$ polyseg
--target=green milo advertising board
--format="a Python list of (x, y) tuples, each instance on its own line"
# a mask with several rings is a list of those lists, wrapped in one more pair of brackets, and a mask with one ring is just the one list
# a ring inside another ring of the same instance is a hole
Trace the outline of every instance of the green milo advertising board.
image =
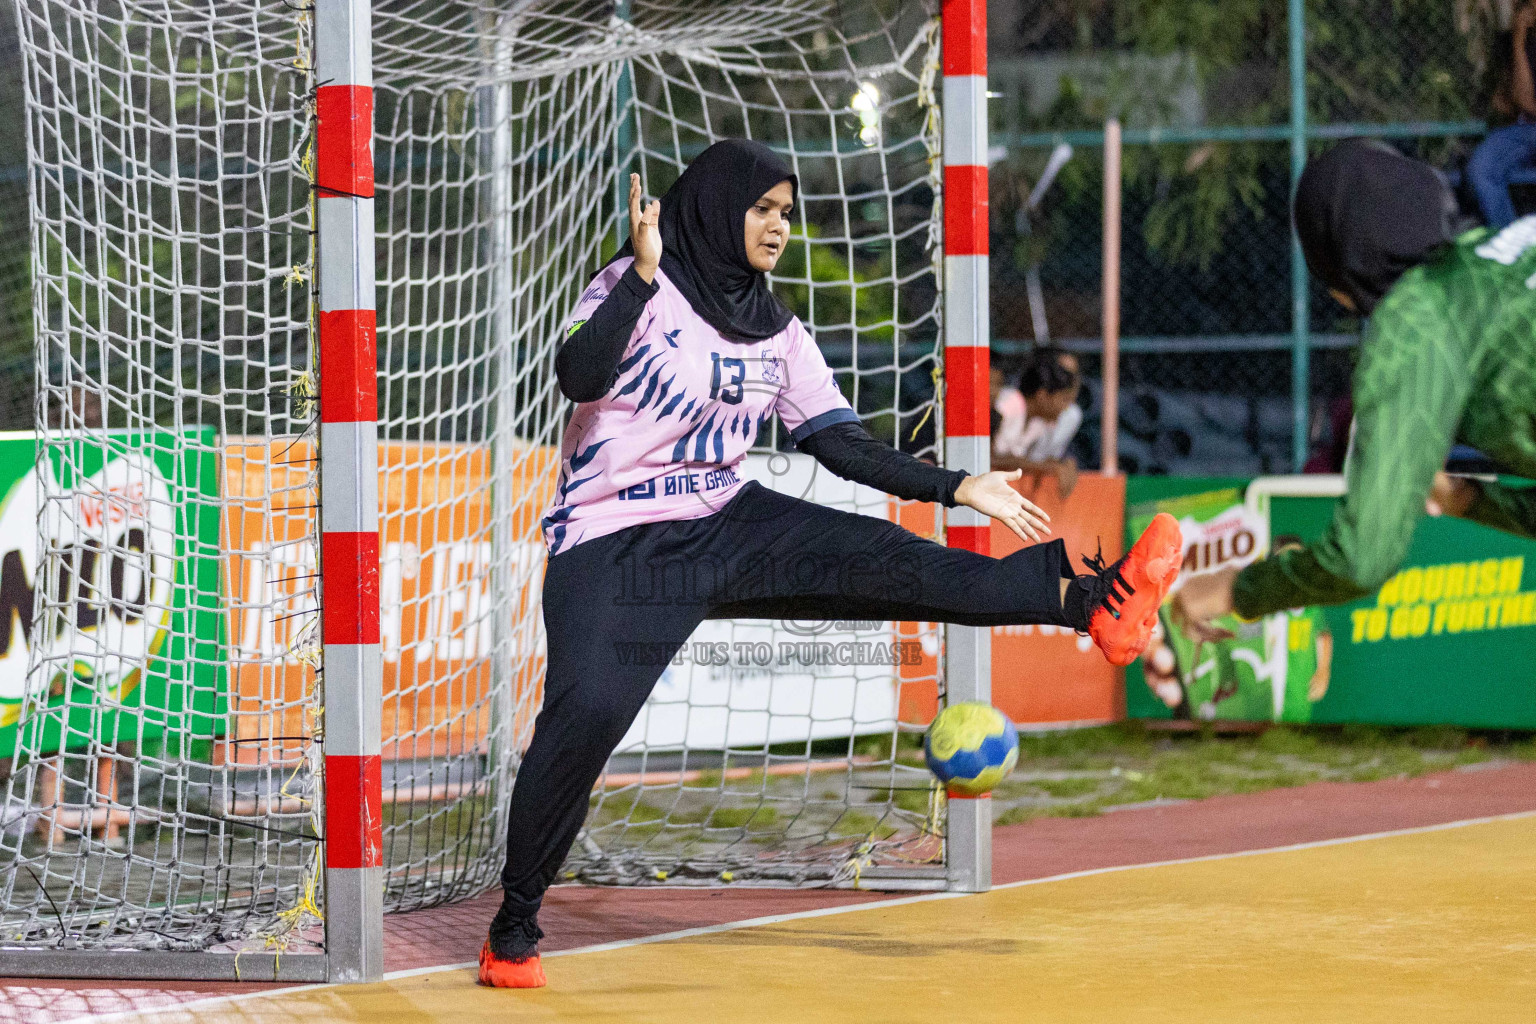
[[(0, 649), (0, 756), (10, 757), (18, 745), (33, 753), (142, 740), (210, 738), (220, 732), (225, 698), (219, 579), (219, 483), (214, 431), (210, 428), (180, 434), (119, 432), (51, 442), (40, 460), (34, 434), (0, 434)], [(46, 547), (42, 573), (38, 555)]]
[[(1536, 728), (1536, 674), (1529, 668), (1536, 651), (1536, 578), (1527, 578), (1527, 566), (1536, 568), (1536, 543), (1457, 519), (1426, 518), (1418, 524), (1405, 565), (1376, 595), (1338, 607), (1293, 609), (1250, 623), (1230, 616), (1218, 622), (1232, 638), (1201, 644), (1185, 628), (1176, 588), (1162, 610), (1159, 633), (1141, 661), (1127, 671), (1127, 712), (1138, 718), (1420, 725), (1441, 724), (1491, 728)], [(1328, 498), (1270, 498), (1267, 516), (1245, 502), (1248, 480), (1163, 480), (1132, 480), (1128, 489), (1127, 532), (1135, 537), (1159, 510), (1180, 519), (1186, 546), (1182, 578), (1225, 567), (1240, 566), (1283, 546), (1316, 538), (1327, 528), (1335, 500)]]

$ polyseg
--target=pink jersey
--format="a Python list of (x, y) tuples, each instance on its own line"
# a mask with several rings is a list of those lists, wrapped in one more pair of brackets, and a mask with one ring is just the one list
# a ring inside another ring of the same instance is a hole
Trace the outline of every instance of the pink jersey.
[[(796, 440), (834, 423), (858, 421), (811, 336), (797, 317), (781, 332), (760, 342), (729, 341), (694, 312), (685, 298), (658, 269), (655, 280), (660, 290), (649, 300), (627, 344), (615, 382), (602, 400), (578, 405), (565, 430), (557, 491), (541, 525), (551, 554), (634, 525), (704, 517), (721, 508), (743, 486), (738, 466), (770, 416), (776, 414)], [(606, 266), (582, 296), (571, 316), (573, 331), (603, 302), (633, 260), (627, 257)]]

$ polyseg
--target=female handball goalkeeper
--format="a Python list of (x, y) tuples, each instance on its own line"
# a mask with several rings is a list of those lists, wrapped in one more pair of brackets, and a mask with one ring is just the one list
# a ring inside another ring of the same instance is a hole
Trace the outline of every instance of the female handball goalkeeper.
[(1415, 524), (1426, 508), (1536, 538), (1536, 491), (1448, 476), (1441, 470), (1456, 440), (1479, 449), (1514, 475), (1536, 479), (1536, 216), (1519, 220), (1496, 234), (1484, 228), (1459, 233), (1456, 199), (1439, 172), (1380, 143), (1350, 139), (1310, 162), (1298, 182), (1294, 222), (1309, 269), (1341, 304), (1370, 318), (1353, 380), (1354, 436), (1346, 470), (1347, 488), (1322, 539), (1234, 570), (1186, 579), (1176, 603), (1194, 630), (1214, 639), (1211, 620), (1230, 611), (1250, 619), (1288, 608), (1348, 602), (1378, 590), (1397, 570), (1407, 553)]
[(512, 792), (502, 904), (480, 956), (480, 982), (506, 988), (544, 985), (536, 912), (583, 822), (591, 789), (672, 656), (705, 618), (924, 620), (974, 625), (1049, 623), (1088, 632), (1109, 660), (1125, 665), (1141, 653), (1180, 563), (1181, 539), (1176, 521), (1165, 515), (1114, 565), (1084, 559), (1092, 573), (1075, 576), (1061, 540), (1037, 544), (1000, 559), (940, 546), (885, 520), (826, 508), (740, 479), (740, 462), (769, 417), (778, 415), (797, 445), (833, 473), (905, 499), (966, 505), (999, 520), (1030, 542), (1049, 532), (1046, 515), (1008, 485), (1019, 472), (969, 475), (928, 465), (877, 441), (864, 431), (805, 326), (770, 291), (765, 280), (786, 247), (798, 179), (772, 151), (754, 141), (726, 140), (705, 150), (659, 201), (642, 208), (639, 176), (630, 178), (631, 239), (580, 298), (555, 363), (560, 389), (578, 405), (565, 431), (556, 494), (542, 523), (549, 554), (543, 592), (548, 657), (544, 702)]

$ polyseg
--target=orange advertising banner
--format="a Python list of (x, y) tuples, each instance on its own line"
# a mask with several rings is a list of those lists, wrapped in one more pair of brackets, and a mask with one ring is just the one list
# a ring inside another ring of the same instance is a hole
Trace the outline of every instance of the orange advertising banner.
[[(533, 706), (519, 697), (542, 683), (543, 655), (535, 617), (523, 614), (542, 582), (545, 549), (536, 522), (553, 491), (557, 454), (548, 448), (527, 448), (509, 457), (511, 484), (500, 496), (513, 510), (510, 550), (497, 566), (489, 516), (494, 492), (487, 449), (471, 445), (386, 442), (380, 444), (381, 638), (383, 649), (383, 755), (388, 758), (425, 758), (484, 748), (492, 714), (487, 692), (498, 616), (505, 625), (512, 660), (520, 669), (508, 710)], [(316, 550), (313, 539), (315, 495), (308, 485), (314, 450), (308, 442), (262, 442), (226, 445), (224, 479), (228, 504), (224, 525), (225, 571), (233, 733), (224, 739), (224, 757), (243, 763), (290, 760), (312, 728), (313, 692), (319, 660)], [(516, 607), (500, 610), (489, 607), (493, 572), (508, 573), (507, 588), (518, 595)], [(522, 734), (530, 723), (515, 720), (512, 735)]]
[[(1110, 665), (1088, 639), (1062, 627), (1021, 625), (992, 627), (992, 702), (1019, 726), (1101, 723), (1124, 717), (1123, 672)], [(1078, 556), (1102, 552), (1107, 562), (1119, 558), (1124, 548), (1125, 478), (1084, 473), (1069, 498), (1062, 500), (1054, 477), (1039, 481), (1026, 477), (1014, 486), (1049, 515), (1054, 537), (1063, 539), (1076, 571), (1085, 571)], [(900, 717), (905, 722), (930, 721), (937, 704), (933, 685), (904, 684)], [(897, 521), (922, 536), (934, 535), (934, 505), (900, 505)], [(1001, 558), (1023, 547), (1023, 542), (1008, 529), (994, 521), (991, 530), (991, 555)], [(937, 667), (934, 657), (925, 656), (922, 664), (901, 670), (915, 679), (933, 676)], [(898, 624), (898, 632), (911, 638), (918, 635), (918, 624)]]
[[(533, 707), (545, 666), (539, 617), (525, 614), (541, 588), (545, 553), (537, 521), (555, 486), (557, 453), (549, 448), (527, 448), (509, 457), (510, 485), (497, 497), (486, 448), (468, 445), (386, 442), (380, 444), (381, 602), (384, 707), (383, 754), (391, 758), (426, 758), (484, 749), (491, 722), (490, 661), (500, 627), (518, 675), (505, 712)], [(309, 443), (233, 442), (225, 447), (224, 577), (232, 731), (221, 743), (224, 758), (248, 764), (291, 760), (312, 730), (313, 694), (319, 662), (314, 493), (308, 486), (314, 451)], [(1010, 626), (993, 628), (993, 696), (998, 707), (1021, 725), (1108, 721), (1122, 716), (1121, 679), (1085, 638), (1053, 626)], [(1053, 529), (1074, 556), (1102, 549), (1107, 560), (1118, 557), (1123, 541), (1124, 479), (1084, 474), (1069, 500), (1061, 500), (1053, 480), (1019, 489), (1051, 515)], [(901, 720), (927, 721), (937, 704), (932, 681), (902, 685)], [(489, 514), (494, 499), (508, 501), (513, 511), (510, 551), (497, 567)], [(891, 503), (891, 515), (922, 536), (934, 534), (933, 506)], [(992, 524), (992, 553), (1000, 558), (1021, 545), (1006, 528)], [(935, 656), (900, 671), (912, 680), (935, 676)], [(516, 606), (501, 612), (489, 606), (495, 591), (516, 593)], [(513, 723), (511, 735), (527, 739), (527, 711)], [(897, 633), (917, 640), (919, 624), (896, 624)], [(495, 571), (509, 574), (506, 589), (490, 586)]]

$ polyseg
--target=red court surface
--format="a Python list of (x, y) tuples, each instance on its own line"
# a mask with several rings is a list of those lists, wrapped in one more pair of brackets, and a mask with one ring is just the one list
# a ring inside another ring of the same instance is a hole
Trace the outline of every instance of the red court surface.
[[(1094, 818), (1051, 818), (995, 829), (994, 882), (1003, 883), (1091, 869), (1235, 853), (1536, 809), (1536, 764), (1495, 764), (1412, 779), (1362, 783), (1320, 783), (1297, 788), (1119, 811)], [(835, 890), (719, 889), (610, 889), (563, 887), (552, 890), (541, 916), (547, 950), (567, 949), (703, 926), (884, 898), (883, 894)], [(172, 1006), (219, 993), (282, 987), (222, 984), (71, 982), (0, 979), (0, 1022), (54, 1024), (93, 1015)], [(473, 961), (497, 902), (494, 893), (461, 904), (386, 918), (386, 971), (396, 971)]]

